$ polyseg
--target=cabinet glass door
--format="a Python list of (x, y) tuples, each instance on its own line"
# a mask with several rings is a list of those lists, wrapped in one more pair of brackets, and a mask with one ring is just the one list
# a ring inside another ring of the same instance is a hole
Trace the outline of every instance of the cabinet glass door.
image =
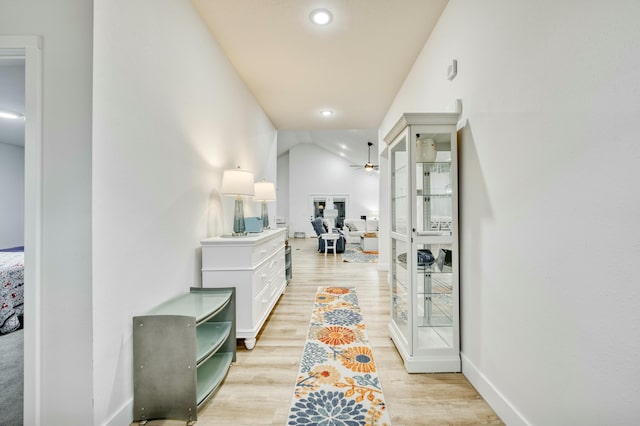
[(407, 253), (408, 247), (406, 243), (392, 237), (391, 283), (392, 311), (392, 319), (405, 342), (408, 345), (411, 340), (410, 327), (411, 309), (410, 302), (410, 279), (409, 268), (407, 264)]
[(391, 231), (397, 233), (406, 234), (408, 229), (408, 209), (409, 205), (408, 200), (409, 193), (408, 188), (409, 181), (408, 176), (408, 165), (407, 136), (403, 135), (391, 149), (390, 157), (391, 173), (391, 208), (392, 212), (391, 223)]
[(390, 269), (389, 278), (392, 300), (389, 333), (401, 356), (408, 372), (457, 372), (461, 370), (459, 335), (459, 303), (458, 206), (457, 124), (460, 117), (458, 113), (405, 113), (383, 140), (388, 143), (390, 212)]
[(453, 198), (452, 193), (451, 158), (451, 133), (441, 134), (416, 134), (416, 195), (416, 230), (418, 236), (437, 235), (452, 235), (452, 217), (453, 213), (452, 202)]
[(452, 285), (452, 249), (451, 244), (417, 244), (417, 253), (416, 307), (417, 337), (417, 349), (452, 348), (454, 343), (454, 312)]
[(442, 133), (416, 133), (415, 172), (415, 226), (416, 288), (414, 304), (417, 334), (415, 342), (416, 349), (443, 349), (453, 348), (456, 341), (454, 326), (457, 311), (454, 307), (452, 259), (453, 251), (453, 223), (454, 202), (452, 156), (452, 136), (450, 132)]
[(408, 231), (410, 222), (409, 211), (411, 205), (409, 187), (410, 183), (408, 161), (408, 133), (404, 133), (390, 148), (390, 160), (391, 180), (390, 184), (391, 194), (391, 270), (390, 276), (392, 299), (392, 321), (406, 348), (411, 346), (411, 330), (412, 324), (411, 307), (411, 263), (407, 264), (407, 255), (411, 248), (409, 242)]

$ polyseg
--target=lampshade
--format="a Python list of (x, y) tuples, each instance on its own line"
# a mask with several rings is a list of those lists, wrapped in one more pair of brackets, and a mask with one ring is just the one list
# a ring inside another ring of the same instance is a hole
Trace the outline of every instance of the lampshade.
[(221, 190), (222, 195), (231, 196), (250, 196), (254, 195), (254, 176), (252, 172), (244, 170), (239, 168), (232, 170), (225, 170), (223, 174)]
[(275, 185), (271, 182), (262, 181), (260, 182), (256, 182), (254, 186), (255, 193), (254, 198), (255, 201), (276, 201), (276, 196)]

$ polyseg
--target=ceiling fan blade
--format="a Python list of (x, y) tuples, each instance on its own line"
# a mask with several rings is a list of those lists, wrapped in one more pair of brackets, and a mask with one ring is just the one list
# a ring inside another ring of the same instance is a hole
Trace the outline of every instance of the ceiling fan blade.
[(370, 151), (373, 144), (372, 142), (368, 142), (368, 161), (364, 165), (360, 165), (350, 164), (349, 167), (363, 169), (368, 171), (369, 170), (377, 170), (379, 169), (379, 165), (373, 165), (370, 160), (371, 156), (371, 155)]

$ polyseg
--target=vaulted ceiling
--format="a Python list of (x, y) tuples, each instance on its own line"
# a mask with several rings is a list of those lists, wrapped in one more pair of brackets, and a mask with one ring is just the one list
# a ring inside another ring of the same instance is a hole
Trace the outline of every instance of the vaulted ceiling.
[[(447, 0), (191, 0), (213, 35), (272, 121), (279, 134), (279, 155), (299, 143), (313, 143), (343, 156), (356, 164), (364, 164), (367, 157), (367, 140), (377, 143), (377, 129), (379, 125), (446, 5)], [(310, 13), (320, 7), (331, 12), (333, 21), (323, 27), (311, 22)], [(319, 113), (324, 109), (333, 111), (333, 116), (326, 118)]]
[[(364, 164), (367, 158), (367, 141), (377, 143), (377, 128), (445, 7), (448, 0), (192, 0), (194, 6), (229, 59), (278, 130), (278, 156), (300, 143), (313, 143), (347, 159), (355, 164)], [(16, 123), (0, 119), (0, 142), (19, 144), (20, 132), (15, 129)], [(333, 17), (329, 25), (319, 26), (311, 22), (310, 13), (319, 8), (329, 10)], [(11, 100), (5, 93), (0, 107), (24, 113), (24, 100)], [(0, 59), (0, 64), (9, 67), (0, 78), (15, 78), (15, 59)], [(334, 114), (327, 118), (319, 114), (323, 110), (330, 110)], [(5, 56), (15, 56), (14, 52), (5, 52)], [(377, 154), (377, 145), (371, 151)]]

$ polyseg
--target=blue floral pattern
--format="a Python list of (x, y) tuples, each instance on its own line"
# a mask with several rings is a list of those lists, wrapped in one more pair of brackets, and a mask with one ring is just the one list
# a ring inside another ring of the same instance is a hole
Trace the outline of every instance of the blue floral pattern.
[(293, 426), (305, 425), (338, 426), (390, 426), (390, 421), (376, 367), (361, 314), (355, 289), (342, 287), (320, 287), (317, 292), (309, 329), (290, 410), (288, 425)]
[(328, 359), (327, 351), (322, 345), (315, 343), (310, 343), (305, 346), (303, 356), (301, 363), (300, 371), (307, 372), (316, 365), (322, 363)]
[(339, 325), (348, 326), (357, 324), (362, 322), (362, 316), (358, 313), (351, 310), (345, 309), (338, 309), (326, 312), (324, 315), (324, 318), (327, 323), (334, 325)]
[(338, 426), (357, 426), (363, 424), (366, 418), (367, 409), (361, 404), (355, 402), (355, 400), (349, 400), (345, 398), (344, 392), (327, 392), (320, 390), (319, 392), (315, 392), (295, 403), (290, 411), (295, 414), (293, 420), (289, 422), (289, 425), (315, 425)]

